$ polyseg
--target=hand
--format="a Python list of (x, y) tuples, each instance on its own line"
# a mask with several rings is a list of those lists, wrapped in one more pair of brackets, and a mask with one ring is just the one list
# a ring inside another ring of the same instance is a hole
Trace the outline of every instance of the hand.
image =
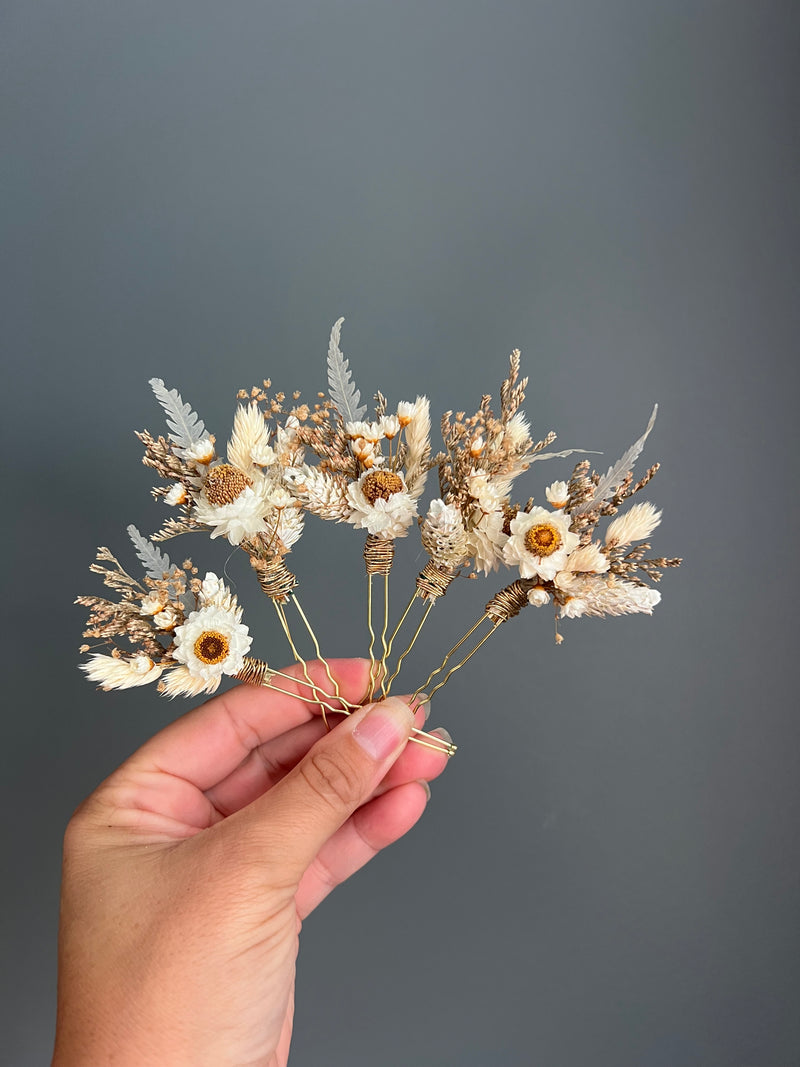
[[(353, 712), (327, 734), (317, 706), (270, 690), (242, 686), (207, 702), (164, 729), (105, 780), (72, 817), (65, 836), (59, 955), (58, 1016), (54, 1066), (59, 1067), (226, 1065), (285, 1065), (292, 1027), (295, 966), (301, 922), (333, 888), (412, 827), (427, 804), (427, 782), (442, 772), (448, 757), (418, 745), (405, 746), (413, 726), (424, 723), (424, 711), (395, 698)], [(358, 701), (367, 686), (369, 664), (362, 659), (329, 662), (344, 699)], [(329, 693), (332, 689), (322, 666), (309, 663), (311, 678)], [(278, 679), (279, 686), (290, 690), (296, 683)]]

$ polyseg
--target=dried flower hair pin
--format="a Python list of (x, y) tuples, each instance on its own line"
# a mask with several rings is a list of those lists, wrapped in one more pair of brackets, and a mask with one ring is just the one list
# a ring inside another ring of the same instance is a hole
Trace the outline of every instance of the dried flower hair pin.
[[(91, 609), (84, 636), (98, 640), (106, 651), (85, 644), (80, 651), (92, 653), (81, 669), (104, 689), (122, 689), (154, 682), (170, 697), (214, 692), (225, 675), (318, 704), (327, 725), (327, 711), (348, 713), (358, 706), (344, 700), (296, 591), (298, 582), (285, 558), (301, 537), (306, 513), (365, 531), (366, 615), (370, 669), (366, 700), (388, 695), (434, 606), (459, 574), (487, 575), (506, 565), (519, 575), (491, 597), (475, 624), (461, 637), (413, 694), (415, 699), (440, 676), (429, 695), (436, 693), (499, 628), (526, 607), (553, 604), (557, 630), (558, 619), (651, 612), (661, 595), (651, 586), (680, 559), (645, 556), (661, 514), (650, 503), (636, 504), (617, 517), (620, 506), (652, 480), (657, 464), (634, 484), (632, 469), (654, 424), (656, 408), (642, 437), (603, 475), (591, 471), (588, 459), (578, 462), (568, 483), (556, 480), (544, 491), (548, 507), (510, 502), (516, 480), (538, 460), (567, 456), (581, 449), (546, 452), (554, 433), (535, 443), (520, 408), (528, 380), (519, 378), (520, 352), (513, 351), (496, 416), (486, 394), (475, 414), (445, 412), (441, 424), (444, 450), (432, 457), (428, 398), (400, 402), (393, 411), (379, 392), (370, 419), (340, 348), (341, 319), (333, 326), (328, 349), (328, 395), (312, 406), (270, 391), (272, 383), (241, 392), (224, 458), (197, 413), (158, 378), (149, 383), (167, 416), (168, 437), (137, 433), (146, 450), (143, 461), (164, 480), (152, 493), (177, 511), (149, 541), (132, 525), (127, 528), (145, 575), (132, 578), (107, 548), (101, 548), (91, 570), (99, 574), (116, 599), (82, 595), (77, 602)], [(271, 602), (303, 679), (276, 670), (249, 654), (252, 640), (233, 592), (211, 571), (201, 579), (190, 559), (177, 566), (155, 544), (189, 531), (206, 531), (212, 539), (223, 537), (247, 554), (260, 586)], [(390, 626), (390, 577), (397, 539), (408, 535), (416, 520), (427, 561), (395, 626)], [(315, 682), (299, 648), (298, 625), (324, 669), (329, 686)], [(424, 605), (405, 649), (393, 660), (395, 642), (418, 602)], [(440, 494), (420, 517), (419, 505), (429, 471), (437, 469)], [(412, 741), (452, 754), (456, 747), (436, 735), (415, 730)], [(599, 523), (613, 516), (601, 539), (594, 540)], [(376, 612), (374, 580), (380, 580), (381, 609)], [(469, 652), (450, 663), (482, 627)]]

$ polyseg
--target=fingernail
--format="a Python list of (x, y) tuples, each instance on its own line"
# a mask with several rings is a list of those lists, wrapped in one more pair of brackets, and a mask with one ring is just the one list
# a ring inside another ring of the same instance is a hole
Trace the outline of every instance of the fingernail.
[(424, 717), (426, 723), (430, 717), (431, 709), (431, 704), (430, 699), (426, 693), (419, 693), (414, 700), (413, 705), (414, 709), (422, 708), (424, 711)]
[(409, 706), (405, 702), (395, 698), (390, 698), (373, 705), (361, 721), (355, 726), (352, 735), (357, 744), (374, 760), (381, 761), (389, 757), (408, 737), (411, 719)]
[(417, 782), (424, 790), (426, 794), (428, 801), (431, 797), (431, 790), (429, 784), (426, 780), (422, 779), (418, 779)]
[(448, 731), (443, 727), (438, 727), (429, 732), (431, 735), (439, 737), (448, 744), (452, 744), (452, 738)]

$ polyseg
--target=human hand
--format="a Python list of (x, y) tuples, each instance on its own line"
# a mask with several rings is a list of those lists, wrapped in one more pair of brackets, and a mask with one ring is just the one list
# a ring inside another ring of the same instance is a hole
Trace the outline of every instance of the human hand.
[[(59, 953), (58, 1014), (54, 1067), (101, 1067), (105, 1064), (167, 1067), (287, 1064), (292, 1027), (295, 968), (301, 922), (333, 888), (415, 825), (427, 802), (427, 782), (443, 771), (447, 756), (406, 742), (413, 727), (424, 723), (424, 711), (395, 698), (356, 711), (327, 734), (317, 706), (270, 690), (242, 686), (210, 700), (158, 733), (97, 788), (72, 817), (65, 836)], [(367, 686), (369, 663), (363, 660), (330, 660), (343, 699), (358, 701)], [(313, 681), (328, 693), (332, 688), (322, 665), (308, 666)]]

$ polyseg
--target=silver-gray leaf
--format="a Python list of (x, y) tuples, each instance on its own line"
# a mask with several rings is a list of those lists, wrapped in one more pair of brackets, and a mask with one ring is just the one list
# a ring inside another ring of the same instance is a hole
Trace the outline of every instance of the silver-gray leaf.
[(361, 420), (368, 410), (366, 405), (360, 406), (360, 391), (356, 389), (352, 381), (348, 363), (339, 347), (341, 328), (344, 318), (340, 318), (333, 326), (330, 337), (327, 361), (329, 392), (330, 398), (345, 422), (355, 422)]
[(153, 378), (149, 382), (157, 399), (167, 414), (167, 424), (170, 431), (170, 438), (178, 448), (179, 454), (184, 450), (189, 449), (205, 436), (205, 425), (188, 403), (184, 403), (179, 393), (173, 389), (168, 390), (161, 379)]
[(632, 470), (635, 462), (641, 453), (655, 422), (659, 404), (655, 404), (654, 408), (644, 434), (628, 449), (616, 464), (612, 465), (600, 480), (592, 497), (585, 501), (573, 510), (572, 515), (581, 514), (595, 509), (608, 500), (623, 481), (628, 472)]

